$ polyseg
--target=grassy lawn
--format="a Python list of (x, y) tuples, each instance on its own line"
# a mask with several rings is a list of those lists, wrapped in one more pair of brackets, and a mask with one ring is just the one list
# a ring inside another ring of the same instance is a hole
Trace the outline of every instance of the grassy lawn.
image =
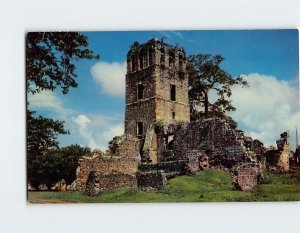
[(300, 201), (300, 174), (266, 174), (264, 183), (257, 186), (253, 191), (244, 192), (235, 190), (231, 182), (231, 177), (229, 173), (222, 171), (210, 170), (197, 173), (198, 174), (187, 176), (182, 176), (169, 180), (168, 184), (161, 190), (156, 192), (146, 192), (135, 190), (130, 190), (122, 189), (114, 191), (102, 193), (101, 195), (94, 197), (90, 197), (78, 192), (37, 192), (39, 191), (28, 192), (28, 198), (30, 203), (63, 203), (67, 202), (76, 203), (106, 203), (143, 202), (214, 202), (237, 201)]

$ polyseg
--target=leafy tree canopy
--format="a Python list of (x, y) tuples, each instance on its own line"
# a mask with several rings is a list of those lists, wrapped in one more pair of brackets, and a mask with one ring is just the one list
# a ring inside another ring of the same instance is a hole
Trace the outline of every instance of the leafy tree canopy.
[[(26, 38), (26, 71), (27, 93), (35, 94), (43, 90), (53, 90), (58, 87), (62, 87), (62, 94), (68, 93), (70, 87), (77, 87), (75, 68), (74, 62), (83, 59), (99, 59), (99, 55), (95, 55), (94, 52), (88, 49), (88, 43), (86, 35), (76, 32), (28, 32)], [(64, 129), (63, 121), (55, 120), (47, 118), (34, 116), (34, 112), (27, 109), (27, 147), (28, 179), (34, 186), (38, 185), (44, 173), (44, 181), (49, 175), (55, 179), (55, 172), (59, 172), (60, 168), (56, 167), (55, 163), (50, 166), (51, 161), (46, 151), (50, 149), (53, 150), (59, 146), (57, 139), (59, 134), (67, 134), (70, 132)], [(55, 154), (52, 159), (56, 161), (59, 156)], [(44, 168), (47, 167), (49, 173), (47, 176)]]
[(54, 184), (63, 179), (65, 179), (67, 184), (71, 184), (76, 178), (76, 170), (78, 166), (78, 160), (84, 155), (90, 152), (90, 148), (86, 147), (82, 147), (76, 144), (77, 145), (72, 145), (58, 149), (54, 149), (48, 150), (44, 152), (40, 155), (34, 158), (32, 162), (29, 165), (28, 170), (29, 180), (33, 186), (37, 188), (39, 184), (44, 183), (46, 184), (48, 188), (51, 188)]
[(55, 120), (49, 118), (45, 118), (40, 116), (36, 117), (33, 116), (35, 112), (27, 110), (27, 147), (29, 154), (34, 154), (39, 151), (44, 151), (50, 148), (58, 148), (58, 144), (57, 137), (60, 134), (67, 134), (70, 132), (65, 130), (63, 125), (63, 121)]
[(75, 32), (28, 32), (26, 40), (26, 67), (27, 91), (34, 94), (42, 90), (53, 90), (59, 86), (62, 88), (62, 92), (66, 94), (70, 87), (77, 87), (77, 84), (75, 80), (76, 77), (74, 61), (78, 61), (80, 59), (99, 59), (99, 55), (95, 55), (92, 51), (86, 48), (88, 46), (87, 37), (81, 33)]
[[(224, 112), (236, 110), (232, 104), (229, 98), (232, 94), (231, 87), (234, 85), (248, 86), (247, 82), (241, 77), (234, 78), (220, 67), (220, 63), (225, 59), (220, 55), (213, 56), (209, 54), (199, 54), (197, 55), (193, 55), (188, 58), (189, 62), (188, 68), (189, 78), (189, 99), (191, 110), (191, 120), (195, 120), (215, 116), (225, 118), (236, 129), (236, 122), (231, 118), (226, 116)], [(217, 99), (214, 103), (209, 97), (209, 94), (213, 93), (217, 95)]]

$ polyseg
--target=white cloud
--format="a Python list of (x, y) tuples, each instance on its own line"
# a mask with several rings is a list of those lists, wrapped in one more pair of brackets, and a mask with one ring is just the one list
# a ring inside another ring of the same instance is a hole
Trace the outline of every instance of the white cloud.
[(29, 108), (36, 110), (41, 110), (45, 109), (50, 112), (49, 117), (65, 121), (64, 125), (66, 129), (70, 130), (70, 135), (60, 135), (59, 139), (62, 139), (62, 146), (66, 146), (70, 144), (78, 143), (83, 146), (87, 146), (93, 149), (99, 149), (106, 150), (109, 142), (115, 136), (122, 135), (124, 132), (123, 121), (123, 116), (113, 114), (111, 115), (88, 114), (79, 112), (73, 109), (69, 109), (64, 106), (61, 100), (55, 94), (55, 92), (47, 91), (43, 91), (34, 95), (30, 94), (28, 96)]
[(238, 86), (234, 86), (232, 89), (232, 96), (233, 104), (237, 109), (236, 111), (230, 114), (239, 124), (239, 128), (244, 129), (246, 134), (262, 141), (268, 145), (273, 145), (283, 131), (290, 130), (291, 140), (293, 147), (295, 147), (295, 129), (296, 125), (300, 130), (300, 119), (299, 96), (298, 85), (294, 86), (283, 80), (279, 80), (275, 77), (253, 73), (248, 75), (242, 75), (249, 82), (249, 87), (245, 88)]
[(86, 115), (80, 114), (82, 115), (78, 115), (74, 120), (74, 122), (80, 126), (81, 127), (86, 127), (91, 121)]
[(97, 149), (106, 150), (108, 146), (108, 142), (115, 136), (119, 136), (124, 134), (124, 128), (123, 123), (120, 122), (121, 119), (116, 119), (112, 117), (102, 116), (89, 116), (82, 114), (73, 117), (73, 121), (78, 127), (79, 133), (82, 138), (87, 145), (92, 149)]
[(32, 94), (28, 94), (28, 101), (31, 107), (36, 108), (43, 108), (56, 112), (61, 112), (63, 109), (61, 100), (56, 96), (55, 96), (54, 92), (46, 90), (44, 91), (39, 92), (41, 93)]
[(126, 62), (121, 63), (115, 62), (111, 63), (105, 62), (99, 62), (94, 65), (93, 65), (91, 69), (91, 73), (93, 78), (101, 87), (101, 91), (106, 94), (108, 94), (114, 96), (121, 97), (125, 95), (125, 84), (126, 66)]
[(118, 124), (116, 125), (112, 125), (105, 131), (100, 135), (97, 136), (101, 136), (99, 137), (104, 139), (102, 140), (107, 142), (109, 141), (115, 136), (120, 136), (124, 134), (124, 125), (122, 124)]
[(89, 125), (91, 122), (91, 120), (85, 115), (81, 114), (72, 120), (79, 126), (79, 132), (82, 137), (87, 141), (89, 147), (93, 149), (97, 148), (99, 147), (95, 141), (93, 137), (92, 131), (90, 130)]

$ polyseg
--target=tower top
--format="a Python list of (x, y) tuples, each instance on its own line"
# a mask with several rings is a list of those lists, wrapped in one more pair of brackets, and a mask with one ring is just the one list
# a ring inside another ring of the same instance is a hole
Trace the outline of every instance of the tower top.
[(131, 45), (127, 55), (127, 74), (134, 73), (145, 69), (149, 67), (158, 66), (162, 69), (168, 69), (174, 72), (181, 72), (182, 74), (186, 72), (186, 67), (187, 61), (185, 52), (183, 48), (178, 45), (174, 46), (165, 43), (163, 39), (159, 40), (155, 38), (144, 43), (140, 43), (136, 41)]
[(181, 52), (185, 57), (185, 52), (183, 48), (178, 45), (172, 46), (174, 45), (167, 44), (164, 42), (164, 38), (160, 39), (156, 38), (153, 38), (144, 43), (140, 43), (136, 41), (131, 45), (129, 50), (127, 56), (130, 56), (138, 53), (147, 48), (154, 49), (165, 49), (172, 50), (175, 52)]
[(190, 119), (190, 112), (188, 98), (188, 88), (187, 61), (185, 53), (182, 47), (170, 45), (166, 44), (163, 39), (159, 40), (154, 38), (144, 43), (135, 42), (131, 45), (127, 55), (126, 93), (125, 126), (125, 133), (135, 136), (143, 137), (147, 129), (154, 123), (160, 121), (167, 123), (174, 123), (179, 121), (188, 122)]

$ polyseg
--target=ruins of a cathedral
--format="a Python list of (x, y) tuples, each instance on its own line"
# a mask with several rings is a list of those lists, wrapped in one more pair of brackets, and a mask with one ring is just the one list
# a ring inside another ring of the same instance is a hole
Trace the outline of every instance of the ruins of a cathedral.
[[(234, 185), (243, 190), (252, 189), (259, 181), (261, 172), (265, 168), (264, 151), (263, 144), (242, 135), (231, 127), (226, 121), (218, 118), (211, 118), (200, 121), (190, 122), (190, 111), (188, 99), (188, 89), (187, 58), (182, 47), (168, 45), (163, 40), (152, 39), (142, 44), (135, 42), (131, 47), (127, 55), (126, 94), (125, 125), (125, 135), (115, 138), (111, 141), (107, 152), (95, 151), (80, 160), (77, 172), (77, 189), (91, 195), (96, 195), (103, 191), (119, 188), (159, 189), (166, 184), (168, 179), (177, 176), (197, 172), (201, 170), (213, 168), (227, 170), (232, 173)], [(286, 157), (282, 156), (281, 162), (283, 168), (287, 169)]]

